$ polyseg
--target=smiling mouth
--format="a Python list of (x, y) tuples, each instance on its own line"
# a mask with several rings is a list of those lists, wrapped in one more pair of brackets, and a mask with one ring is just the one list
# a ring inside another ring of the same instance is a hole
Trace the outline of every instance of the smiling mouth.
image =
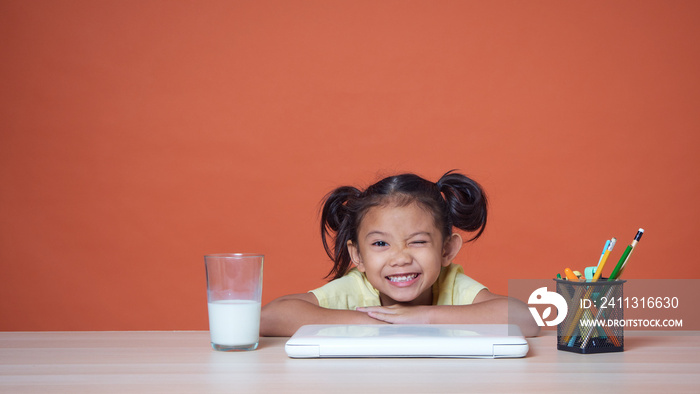
[(394, 283), (404, 283), (409, 282), (417, 278), (420, 275), (417, 273), (413, 273), (411, 274), (393, 275), (385, 277), (391, 282)]

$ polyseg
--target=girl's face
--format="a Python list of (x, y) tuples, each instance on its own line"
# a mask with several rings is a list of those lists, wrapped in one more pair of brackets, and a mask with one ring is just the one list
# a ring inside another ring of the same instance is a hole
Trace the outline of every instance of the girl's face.
[(441, 267), (449, 265), (461, 247), (461, 237), (454, 233), (448, 240), (444, 240), (440, 231), (436, 226), (432, 215), (415, 202), (404, 206), (387, 205), (370, 208), (363, 218), (359, 228), (357, 245), (348, 242), (349, 252), (359, 271), (365, 273), (369, 281), (379, 292), (382, 305), (387, 306), (399, 303), (407, 305), (430, 305), (432, 301), (432, 285), (437, 281)]

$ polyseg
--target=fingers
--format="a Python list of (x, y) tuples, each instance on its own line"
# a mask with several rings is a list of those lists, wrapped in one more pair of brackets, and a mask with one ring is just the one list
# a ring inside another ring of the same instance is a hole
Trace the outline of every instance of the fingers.
[(356, 308), (357, 311), (365, 313), (370, 317), (383, 322), (395, 324), (430, 324), (430, 314), (429, 314), (431, 306), (409, 306), (393, 305), (386, 307), (381, 306), (361, 307)]
[(377, 320), (382, 321), (388, 323), (398, 323), (399, 321), (398, 316), (396, 315), (379, 312), (367, 312), (368, 316)]
[(356, 308), (357, 311), (366, 313), (369, 317), (388, 323), (397, 323), (401, 322), (399, 311), (390, 307), (360, 307)]
[(371, 313), (396, 314), (396, 310), (391, 307), (373, 306), (369, 306), (371, 307), (357, 307), (356, 310), (360, 312)]

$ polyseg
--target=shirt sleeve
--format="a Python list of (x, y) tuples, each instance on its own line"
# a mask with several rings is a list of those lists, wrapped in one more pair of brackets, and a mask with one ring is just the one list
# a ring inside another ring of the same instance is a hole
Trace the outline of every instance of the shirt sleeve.
[(443, 268), (438, 280), (436, 289), (433, 296), (437, 296), (437, 305), (468, 305), (472, 304), (477, 294), (487, 287), (465, 275), (462, 266), (457, 264), (451, 264), (450, 266)]

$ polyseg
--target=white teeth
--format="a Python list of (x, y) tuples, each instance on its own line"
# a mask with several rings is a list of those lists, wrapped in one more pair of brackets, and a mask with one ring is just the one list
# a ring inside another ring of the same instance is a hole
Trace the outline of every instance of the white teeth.
[(387, 277), (390, 281), (395, 282), (406, 282), (414, 279), (419, 275), (415, 273), (413, 274), (405, 275), (393, 276), (389, 276)]

